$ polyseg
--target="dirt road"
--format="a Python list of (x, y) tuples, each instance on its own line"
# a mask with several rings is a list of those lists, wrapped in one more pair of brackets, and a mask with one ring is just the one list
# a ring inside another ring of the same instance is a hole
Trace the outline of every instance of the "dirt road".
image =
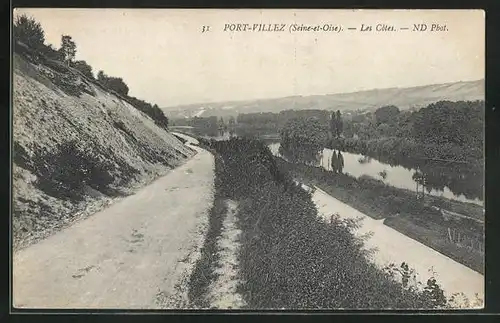
[(84, 308), (145, 309), (162, 307), (157, 302), (158, 294), (172, 294), (175, 287), (196, 260), (197, 251), (203, 241), (207, 220), (207, 216), (213, 200), (214, 158), (209, 152), (193, 146), (199, 152), (193, 158), (135, 194), (126, 198), (104, 210), (14, 255), (13, 266), (13, 303), (16, 308)]

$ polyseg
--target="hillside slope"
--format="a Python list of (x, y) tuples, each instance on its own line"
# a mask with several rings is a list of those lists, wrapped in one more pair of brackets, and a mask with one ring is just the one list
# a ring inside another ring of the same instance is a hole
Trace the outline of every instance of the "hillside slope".
[(363, 109), (374, 110), (385, 105), (396, 105), (401, 109), (420, 108), (437, 101), (444, 100), (456, 101), (465, 100), (484, 100), (485, 92), (484, 80), (429, 85), (405, 88), (394, 88), (378, 89), (349, 93), (303, 96), (295, 96), (271, 99), (239, 101), (187, 105), (165, 108), (163, 109), (168, 117), (173, 119), (196, 116), (200, 117), (219, 116), (236, 116), (240, 113), (275, 112), (291, 109), (299, 110), (304, 109), (314, 109), (337, 110), (345, 111)]
[(129, 194), (179, 165), (196, 153), (167, 131), (158, 127), (153, 120), (116, 95), (88, 79), (75, 70), (59, 64), (15, 53), (14, 57), (13, 94), (13, 227), (14, 250), (22, 248), (83, 217), (96, 212), (115, 199)]

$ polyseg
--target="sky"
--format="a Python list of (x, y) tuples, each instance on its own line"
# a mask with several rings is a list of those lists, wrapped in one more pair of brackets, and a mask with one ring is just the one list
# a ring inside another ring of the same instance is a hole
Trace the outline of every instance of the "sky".
[[(268, 9), (264, 10), (176, 9), (82, 9), (24, 8), (15, 10), (14, 15), (25, 13), (39, 21), (45, 32), (46, 43), (59, 48), (62, 34), (71, 35), (77, 46), (76, 59), (87, 61), (93, 68), (95, 75), (100, 69), (110, 76), (122, 77), (130, 88), (129, 94), (163, 107), (196, 103), (352, 92), (377, 88), (403, 87), (483, 79), (485, 74), (485, 27), (484, 12), (479, 10), (318, 10)], [(285, 31), (267, 32), (248, 31), (238, 32), (224, 31), (225, 24), (286, 24)], [(326, 24), (343, 26), (343, 32), (288, 32), (291, 24), (322, 26)], [(392, 32), (374, 31), (377, 24), (393, 25), (398, 31)], [(428, 32), (433, 24), (446, 25), (446, 32)], [(413, 24), (428, 24), (428, 30), (424, 32), (412, 31)], [(373, 31), (359, 31), (362, 24), (373, 27)], [(210, 26), (210, 31), (202, 33), (203, 25)], [(399, 30), (407, 26), (410, 30)]]

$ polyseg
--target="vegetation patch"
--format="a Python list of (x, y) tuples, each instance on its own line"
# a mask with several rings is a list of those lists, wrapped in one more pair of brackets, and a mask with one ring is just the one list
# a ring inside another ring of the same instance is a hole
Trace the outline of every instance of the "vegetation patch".
[(142, 159), (154, 164), (159, 163), (169, 167), (171, 167), (169, 160), (173, 157), (171, 153), (157, 151), (145, 143), (141, 143), (139, 139), (135, 136), (134, 132), (127, 127), (122, 121), (118, 120), (113, 120), (113, 124), (123, 135), (126, 141), (131, 144), (132, 147), (135, 147)]
[(361, 241), (352, 234), (352, 224), (337, 219), (328, 225), (319, 219), (310, 194), (294, 183), (293, 179), (278, 166), (270, 151), (262, 142), (246, 139), (233, 139), (226, 141), (212, 141), (200, 139), (200, 143), (216, 150), (223, 160), (224, 170), (218, 169), (223, 195), (239, 202), (238, 220), (242, 231), (239, 261), (241, 266), (242, 284), (239, 289), (249, 308), (302, 308), (306, 309), (337, 308), (428, 308), (443, 306), (443, 302), (434, 300), (432, 294), (409, 290), (393, 279), (391, 275), (377, 268), (368, 261)]
[(124, 164), (118, 166), (105, 157), (105, 152), (99, 149), (98, 145), (82, 145), (80, 141), (72, 140), (61, 144), (53, 151), (41, 150), (33, 146), (33, 156), (29, 156), (25, 148), (16, 142), (14, 144), (14, 162), (37, 176), (36, 186), (48, 195), (65, 200), (78, 201), (85, 199), (84, 187), (88, 186), (108, 196), (118, 196), (122, 194), (112, 186), (116, 175), (130, 180), (138, 171)]
[(469, 238), (469, 241), (475, 241), (475, 246), (467, 245), (462, 245), (451, 242), (448, 238), (447, 226), (435, 225), (431, 228), (417, 224), (415, 220), (410, 217), (393, 217), (385, 220), (384, 224), (400, 232), (413, 239), (414, 239), (431, 248), (446, 255), (452, 259), (484, 275), (484, 246), (478, 246), (484, 239), (480, 237)]

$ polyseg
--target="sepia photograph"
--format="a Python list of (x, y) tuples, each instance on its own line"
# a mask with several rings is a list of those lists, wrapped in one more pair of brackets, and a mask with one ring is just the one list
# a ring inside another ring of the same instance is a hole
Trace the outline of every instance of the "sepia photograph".
[(485, 251), (484, 160), (485, 87), (485, 14), (484, 10), (210, 9), (137, 9), (15, 8), (12, 20), (12, 123), (11, 304), (15, 310), (237, 310), (241, 311), (344, 310), (440, 310), (483, 309), (485, 300), (484, 255)]

